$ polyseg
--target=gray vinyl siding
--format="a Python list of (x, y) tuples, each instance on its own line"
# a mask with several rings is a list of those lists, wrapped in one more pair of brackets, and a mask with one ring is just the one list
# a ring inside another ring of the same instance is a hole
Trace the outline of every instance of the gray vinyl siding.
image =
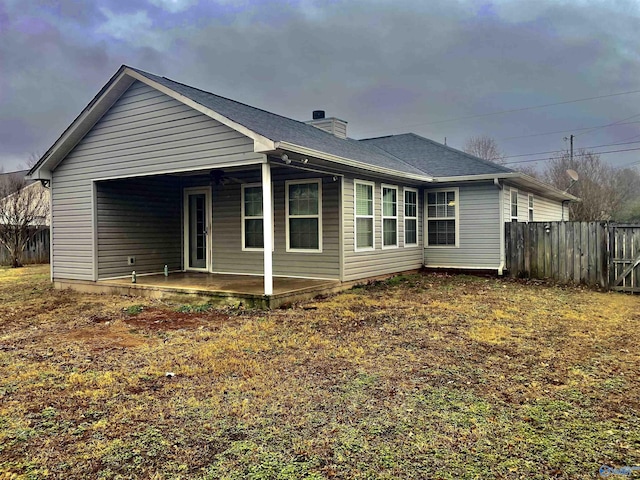
[(236, 161), (261, 161), (262, 156), (253, 152), (253, 141), (228, 127), (139, 82), (135, 82), (67, 156), (53, 172), (52, 191), (52, 220), (53, 278), (95, 280), (95, 270), (93, 262), (94, 241), (93, 222), (93, 180), (114, 177), (151, 175), (167, 171), (211, 168), (224, 163)]
[[(343, 232), (344, 264), (343, 281), (349, 281), (421, 268), (423, 260), (423, 230), (422, 223), (423, 207), (422, 194), (418, 188), (418, 246), (404, 246), (404, 197), (403, 188), (410, 185), (400, 185), (390, 182), (362, 178), (344, 177), (343, 210), (344, 221)], [(360, 251), (355, 251), (355, 239), (354, 184), (355, 180), (371, 181), (375, 184), (374, 189), (374, 250)], [(398, 187), (398, 248), (382, 248), (382, 231), (381, 184), (389, 185)]]
[(459, 186), (459, 232), (458, 247), (425, 247), (425, 266), (430, 267), (474, 268), (487, 269), (497, 269), (500, 263), (500, 230), (502, 226), (500, 222), (500, 201), (499, 190), (492, 184), (481, 185)]
[[(272, 169), (274, 212), (274, 233), (273, 270), (274, 275), (287, 276), (338, 279), (340, 274), (339, 243), (339, 220), (340, 182), (329, 177), (311, 173), (307, 174), (294, 170)], [(213, 248), (213, 271), (217, 273), (230, 273), (263, 274), (263, 251), (242, 251), (241, 186), (238, 182), (216, 187), (213, 192), (213, 220), (212, 224)], [(304, 178), (322, 178), (322, 253), (300, 253), (286, 251), (285, 180), (297, 180)], [(260, 176), (256, 174), (252, 177), (242, 177), (248, 183), (260, 183)]]
[[(149, 178), (98, 182), (97, 187), (96, 203), (98, 234), (98, 279), (128, 275), (134, 270), (138, 274), (162, 272), (165, 264), (171, 270), (180, 270), (182, 261), (181, 198), (181, 189), (178, 181), (170, 177), (153, 177)], [(135, 256), (135, 266), (129, 266), (126, 259), (130, 256)]]
[[(561, 221), (563, 218), (563, 207), (561, 201), (553, 200), (513, 186), (506, 186), (504, 200), (504, 218), (506, 222), (512, 221), (511, 216), (511, 190), (518, 190), (518, 212), (517, 221), (522, 222), (529, 222), (528, 201), (528, 197), (531, 193), (534, 198), (534, 212), (533, 221)], [(566, 221), (569, 216), (565, 216)]]

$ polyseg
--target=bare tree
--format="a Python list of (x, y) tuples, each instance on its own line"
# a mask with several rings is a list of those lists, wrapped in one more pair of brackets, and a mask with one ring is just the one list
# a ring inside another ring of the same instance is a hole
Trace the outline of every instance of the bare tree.
[(28, 159), (25, 161), (24, 166), (26, 169), (30, 169), (36, 165), (42, 156), (42, 153), (38, 151), (34, 152), (30, 152)]
[(469, 138), (466, 142), (464, 148), (465, 152), (480, 158), (500, 164), (504, 164), (505, 159), (505, 155), (499, 147), (496, 141), (492, 137), (486, 136), (475, 136)]
[[(640, 175), (636, 170), (630, 169), (619, 170), (601, 161), (600, 157), (596, 153), (584, 150), (578, 150), (572, 160), (568, 152), (563, 153), (549, 163), (543, 175), (543, 179), (548, 183), (562, 190), (566, 190), (580, 198), (582, 202), (570, 204), (570, 215), (573, 220), (584, 221), (612, 220), (625, 204), (640, 194)], [(579, 174), (579, 180), (573, 184), (567, 173), (567, 169), (573, 169)]]
[(27, 183), (23, 176), (15, 174), (5, 174), (0, 177), (0, 241), (8, 250), (11, 260), (11, 264), (14, 268), (22, 266), (23, 253), (28, 241), (36, 232), (38, 227), (46, 225), (49, 214), (48, 190), (43, 187), (39, 182)]
[(616, 214), (615, 221), (629, 223), (640, 224), (640, 196), (627, 202)]
[(540, 171), (539, 171), (534, 167), (530, 165), (523, 165), (518, 167), (517, 166), (517, 171), (525, 174), (534, 178), (541, 180), (543, 180)]

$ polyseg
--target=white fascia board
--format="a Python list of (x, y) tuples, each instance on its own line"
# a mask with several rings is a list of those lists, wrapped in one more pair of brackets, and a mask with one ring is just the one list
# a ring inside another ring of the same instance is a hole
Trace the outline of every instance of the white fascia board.
[(431, 182), (435, 179), (429, 176), (413, 174), (376, 166), (319, 151), (297, 145), (287, 142), (277, 142), (276, 147), (281, 149), (290, 151), (307, 156), (315, 157), (353, 167), (369, 171), (374, 173), (393, 176), (423, 182)]
[(438, 177), (434, 179), (434, 183), (449, 183), (468, 182), (490, 180), (511, 180), (514, 184), (524, 188), (532, 187), (542, 192), (546, 193), (548, 197), (560, 200), (573, 201), (580, 201), (579, 198), (558, 189), (546, 183), (536, 179), (528, 175), (518, 172), (504, 172), (506, 173), (493, 174), (471, 175), (444, 177)]
[(523, 186), (532, 186), (541, 190), (543, 190), (551, 194), (550, 196), (563, 200), (578, 202), (581, 200), (577, 197), (552, 186), (535, 178), (525, 174), (520, 174), (518, 179), (518, 183)]
[(447, 183), (462, 182), (477, 181), (499, 179), (517, 178), (520, 174), (513, 172), (506, 172), (501, 174), (490, 174), (472, 175), (468, 175), (445, 177), (436, 177), (434, 180), (435, 183)]
[(42, 166), (36, 169), (31, 175), (26, 175), (25, 178), (29, 180), (51, 180), (52, 178), (51, 171), (49, 170), (43, 169)]
[(124, 72), (128, 75), (186, 105), (223, 124), (254, 140), (254, 152), (265, 152), (275, 150), (275, 143), (274, 141), (259, 134), (238, 123), (233, 121), (217, 112), (198, 103), (185, 96), (180, 94), (169, 88), (156, 82), (133, 70), (126, 68)]

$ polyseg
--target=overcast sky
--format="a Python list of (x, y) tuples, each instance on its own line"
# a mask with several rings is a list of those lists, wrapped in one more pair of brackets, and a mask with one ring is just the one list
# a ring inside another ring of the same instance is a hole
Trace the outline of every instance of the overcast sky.
[[(618, 166), (640, 162), (640, 1), (598, 1), (312, 0), (142, 0), (58, 1), (0, 0), (0, 166), (9, 171), (47, 149), (123, 63), (299, 120), (308, 120), (314, 108), (348, 121), (349, 137), (363, 138), (411, 131), (461, 149), (469, 136), (490, 135), (509, 156), (567, 148), (564, 138), (574, 132), (576, 148), (624, 143), (593, 149), (597, 151), (637, 149), (602, 155), (603, 160)], [(539, 108), (527, 108), (593, 97), (601, 98)], [(511, 158), (524, 161), (549, 155)], [(485, 115), (523, 108), (517, 112)]]

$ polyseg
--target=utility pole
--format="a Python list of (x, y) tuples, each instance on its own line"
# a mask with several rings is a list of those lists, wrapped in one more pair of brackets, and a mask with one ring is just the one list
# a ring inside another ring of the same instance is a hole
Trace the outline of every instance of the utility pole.
[(573, 159), (574, 155), (573, 153), (574, 149), (573, 144), (574, 146), (574, 139), (575, 135), (571, 134), (569, 137), (565, 137), (563, 138), (566, 142), (566, 140), (570, 140), (570, 160), (571, 166), (573, 163)]
[(570, 136), (570, 157), (571, 165), (573, 165), (573, 149), (574, 151), (573, 144), (574, 136), (572, 133)]

